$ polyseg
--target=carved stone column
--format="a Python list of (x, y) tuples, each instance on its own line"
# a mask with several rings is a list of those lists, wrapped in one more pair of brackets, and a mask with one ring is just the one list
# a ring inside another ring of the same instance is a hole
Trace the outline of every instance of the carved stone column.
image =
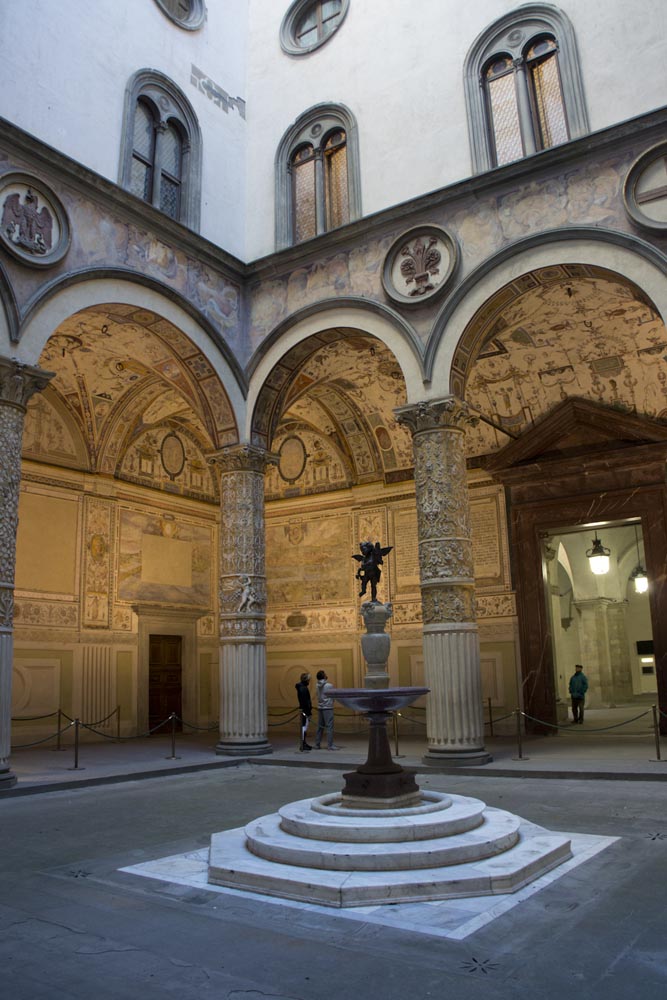
[(425, 681), (431, 692), (426, 700), (428, 749), (424, 763), (457, 765), (488, 763), (491, 758), (484, 748), (479, 640), (475, 614), (474, 575), (465, 457), (465, 426), (472, 420), (466, 405), (455, 397), (403, 407), (394, 411), (398, 422), (407, 425), (413, 434), (420, 571), (422, 596)]
[(264, 450), (247, 445), (228, 447), (211, 459), (220, 469), (221, 483), (220, 574), (219, 579), (220, 642), (220, 735), (216, 750), (218, 754), (245, 756), (271, 753), (267, 736), (265, 621), (266, 617), (265, 535), (264, 524), (264, 472), (270, 457)]
[(19, 491), (20, 487), (22, 434), (27, 404), (33, 394), (45, 388), (53, 374), (0, 356), (0, 791), (10, 787), (17, 782), (9, 767), (11, 735), (11, 695), (12, 689), (14, 584)]

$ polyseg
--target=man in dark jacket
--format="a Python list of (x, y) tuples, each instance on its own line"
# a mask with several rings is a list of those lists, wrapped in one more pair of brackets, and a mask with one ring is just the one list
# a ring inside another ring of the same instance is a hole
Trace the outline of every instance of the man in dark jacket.
[(575, 664), (575, 672), (570, 679), (569, 684), (569, 691), (571, 698), (573, 718), (573, 723), (583, 724), (585, 696), (588, 688), (588, 682), (586, 676), (583, 672), (583, 666), (580, 664)]
[(309, 688), (310, 675), (306, 672), (300, 675), (300, 680), (295, 686), (298, 698), (300, 713), (301, 737), (300, 752), (313, 750), (311, 746), (307, 744), (305, 738), (308, 726), (309, 720), (312, 714), (312, 703)]

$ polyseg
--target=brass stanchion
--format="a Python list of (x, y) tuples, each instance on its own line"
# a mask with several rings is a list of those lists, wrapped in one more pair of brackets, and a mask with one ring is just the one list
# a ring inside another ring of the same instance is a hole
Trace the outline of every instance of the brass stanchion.
[(394, 755), (396, 758), (404, 756), (399, 753), (399, 742), (398, 719), (399, 715), (400, 717), (400, 712), (394, 712), (393, 715), (393, 723), (395, 746), (395, 753)]
[(653, 726), (657, 761), (661, 761), (661, 752), (660, 741), (659, 724), (657, 706), (652, 704)]

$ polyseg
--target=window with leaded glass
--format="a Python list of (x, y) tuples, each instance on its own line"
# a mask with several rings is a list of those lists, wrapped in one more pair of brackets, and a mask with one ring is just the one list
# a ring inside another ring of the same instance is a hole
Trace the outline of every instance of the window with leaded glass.
[(120, 183), (139, 198), (155, 207), (169, 217), (195, 228), (199, 221), (201, 146), (199, 127), (193, 111), (186, 98), (174, 84), (156, 71), (144, 70), (137, 74), (130, 83), (126, 92), (123, 150), (121, 156)]
[(588, 124), (574, 31), (566, 14), (550, 4), (535, 3), (524, 5), (498, 19), (480, 35), (466, 57), (464, 74), (473, 166), (476, 172), (509, 163), (538, 151), (550, 148), (588, 133)]

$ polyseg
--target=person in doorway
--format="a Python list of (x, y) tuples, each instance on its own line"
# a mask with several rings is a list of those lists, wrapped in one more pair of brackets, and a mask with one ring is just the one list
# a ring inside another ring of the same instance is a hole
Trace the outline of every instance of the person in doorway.
[(320, 749), (322, 736), (325, 731), (327, 736), (327, 749), (331, 751), (341, 749), (334, 742), (334, 707), (333, 700), (329, 693), (334, 688), (324, 670), (319, 670), (316, 675), (317, 683), (318, 725), (316, 734), (315, 749)]
[(300, 681), (294, 686), (297, 692), (300, 714), (301, 739), (299, 748), (301, 752), (312, 750), (312, 746), (306, 743), (306, 735), (310, 718), (312, 714), (312, 703), (309, 688), (310, 676), (306, 671), (300, 675)]
[(570, 679), (569, 684), (569, 691), (571, 699), (573, 718), (573, 723), (583, 724), (585, 696), (588, 689), (588, 681), (581, 664), (575, 664), (575, 672)]

